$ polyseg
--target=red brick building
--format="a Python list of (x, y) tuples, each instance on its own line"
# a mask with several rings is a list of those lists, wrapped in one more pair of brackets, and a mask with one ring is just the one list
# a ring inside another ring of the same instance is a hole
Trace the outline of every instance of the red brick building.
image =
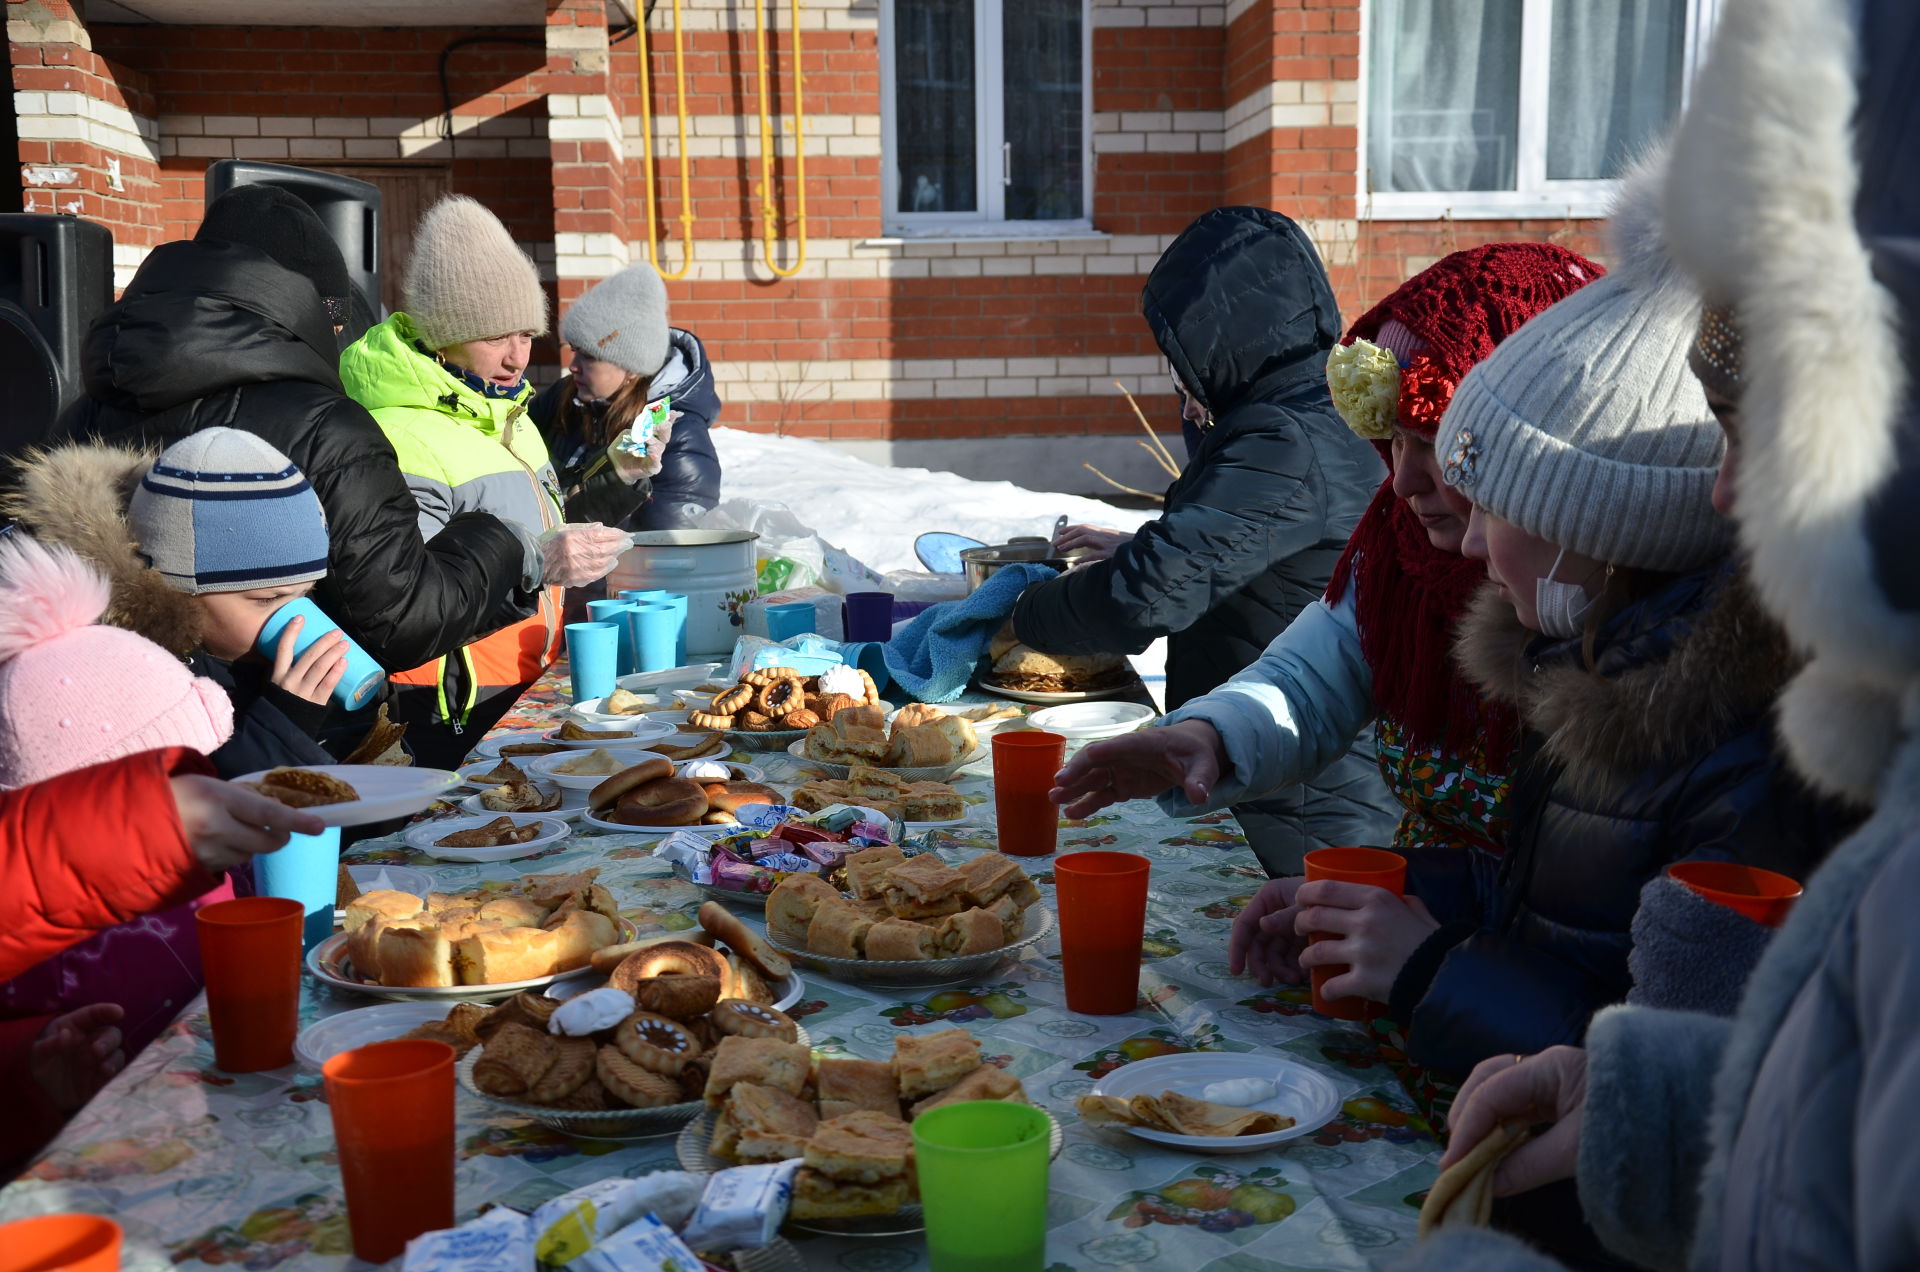
[[(234, 156), (325, 168), (373, 180), (385, 193), (386, 303), (394, 306), (411, 222), (440, 191), (465, 192), (492, 206), (552, 280), (559, 305), (648, 250), (650, 211), (676, 323), (699, 332), (712, 353), (732, 426), (825, 438), (874, 456), (1059, 489), (1100, 489), (1083, 460), (1136, 485), (1159, 486), (1115, 380), (1172, 427), (1164, 366), (1137, 312), (1138, 288), (1160, 251), (1194, 215), (1223, 203), (1265, 204), (1300, 220), (1322, 248), (1347, 315), (1447, 250), (1497, 238), (1549, 238), (1597, 252), (1595, 217), (1626, 154), (1677, 111), (1716, 0), (791, 0), (652, 0), (646, 101), (632, 0), (7, 0), (13, 105), (23, 208), (85, 215), (112, 228), (122, 283), (152, 246), (195, 230), (207, 163)], [(646, 109), (651, 108), (653, 199), (648, 199)], [(773, 150), (763, 181), (762, 115)]]

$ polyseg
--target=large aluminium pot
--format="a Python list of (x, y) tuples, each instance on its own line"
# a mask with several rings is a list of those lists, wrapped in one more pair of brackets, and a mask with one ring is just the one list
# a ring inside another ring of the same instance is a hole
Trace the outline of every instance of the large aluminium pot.
[(969, 593), (977, 589), (991, 576), (1006, 565), (1016, 563), (1034, 563), (1046, 565), (1065, 572), (1082, 554), (1075, 552), (1061, 556), (1053, 553), (1049, 540), (1042, 538), (1012, 540), (1003, 544), (961, 550), (960, 555)]
[(756, 595), (757, 571), (754, 544), (759, 536), (747, 530), (679, 530), (635, 532), (634, 547), (625, 553), (606, 580), (609, 597), (623, 590), (662, 589), (688, 597), (686, 648), (689, 659), (730, 655), (742, 628), (742, 606)]

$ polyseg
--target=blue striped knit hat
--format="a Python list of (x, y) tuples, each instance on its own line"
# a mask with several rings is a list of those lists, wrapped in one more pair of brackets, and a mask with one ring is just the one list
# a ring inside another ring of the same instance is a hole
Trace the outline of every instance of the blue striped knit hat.
[(215, 427), (200, 431), (170, 446), (142, 479), (130, 502), (129, 520), (142, 552), (173, 588), (191, 595), (250, 590), (313, 581), (326, 576), (329, 545), (325, 514), (305, 475), (285, 456), (257, 436), (233, 428)]

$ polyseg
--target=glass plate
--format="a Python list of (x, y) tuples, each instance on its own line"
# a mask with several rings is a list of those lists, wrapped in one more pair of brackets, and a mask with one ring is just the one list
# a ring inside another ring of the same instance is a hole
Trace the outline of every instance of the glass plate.
[(765, 752), (787, 750), (794, 742), (805, 739), (808, 730), (747, 731), (739, 730), (729, 730), (724, 732), (725, 739), (736, 748), (752, 751)]
[(1040, 903), (1025, 910), (1023, 932), (1019, 939), (999, 949), (979, 954), (925, 961), (879, 961), (840, 958), (813, 954), (786, 944), (768, 932), (767, 940), (795, 963), (849, 983), (921, 988), (965, 983), (990, 971), (1005, 959), (1041, 941), (1053, 931), (1054, 915)]
[[(786, 1225), (795, 1230), (826, 1235), (879, 1238), (912, 1235), (924, 1230), (923, 1210), (919, 1203), (910, 1203), (894, 1213), (843, 1219), (788, 1219)], [(676, 1156), (682, 1168), (691, 1172), (709, 1174), (738, 1164), (710, 1152), (715, 1113), (702, 1104), (696, 1117), (681, 1128), (675, 1143)], [(1058, 1120), (1048, 1113), (1051, 1158), (1057, 1158), (1063, 1148), (1064, 1136)]]
[[(497, 1110), (521, 1116), (575, 1137), (597, 1139), (634, 1139), (655, 1137), (675, 1132), (706, 1109), (700, 1100), (660, 1107), (584, 1111), (563, 1110), (492, 1096), (479, 1088), (473, 1078), (473, 1069), (483, 1049), (475, 1048), (460, 1061), (456, 1069), (461, 1084), (469, 1093)], [(804, 1027), (797, 1026), (799, 1044), (811, 1047), (810, 1036)]]
[[(868, 766), (893, 775), (906, 782), (932, 781), (945, 783), (959, 769), (987, 758), (991, 752), (987, 746), (978, 746), (966, 756), (949, 764), (917, 767), (890, 767), (882, 765)], [(825, 772), (831, 779), (844, 780), (853, 766), (819, 759), (805, 754), (805, 737), (787, 747), (788, 753), (802, 764)]]

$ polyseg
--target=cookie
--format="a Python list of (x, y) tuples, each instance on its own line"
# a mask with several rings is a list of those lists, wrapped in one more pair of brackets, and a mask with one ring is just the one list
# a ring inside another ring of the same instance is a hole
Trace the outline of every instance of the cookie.
[(748, 1037), (774, 1037), (786, 1042), (796, 1042), (798, 1037), (797, 1027), (790, 1017), (774, 1008), (751, 1003), (738, 999), (726, 999), (717, 1004), (708, 1018), (716, 1029), (724, 1034)]
[(753, 699), (756, 687), (743, 682), (735, 685), (718, 694), (711, 700), (711, 713), (732, 715), (745, 709)]
[(616, 1046), (602, 1046), (597, 1053), (595, 1066), (597, 1079), (614, 1098), (631, 1107), (640, 1108), (654, 1108), (683, 1102), (681, 1085), (676, 1079), (653, 1072), (633, 1062)]
[(613, 1043), (628, 1059), (639, 1066), (665, 1076), (678, 1075), (703, 1048), (684, 1026), (663, 1016), (641, 1012), (627, 1018), (614, 1031)]

